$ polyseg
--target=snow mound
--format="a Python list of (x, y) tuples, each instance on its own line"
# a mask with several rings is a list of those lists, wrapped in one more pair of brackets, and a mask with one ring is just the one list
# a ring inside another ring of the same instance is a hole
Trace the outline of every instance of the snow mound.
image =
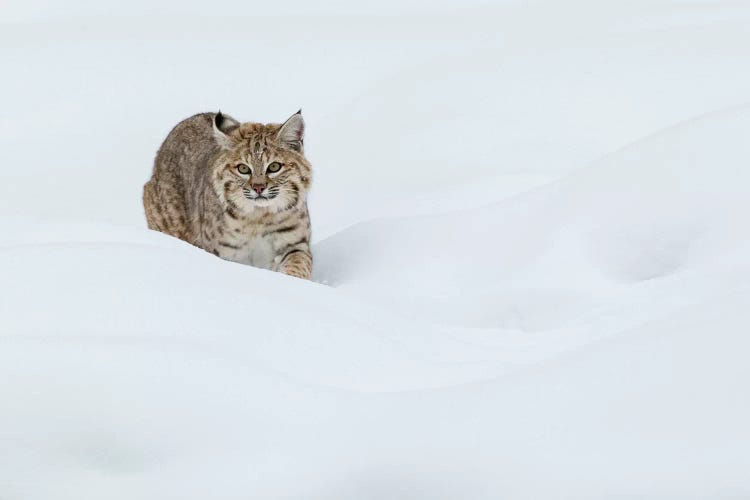
[[(161, 1), (5, 0), (0, 18), (0, 95), (6, 97), (0, 121), (0, 500), (387, 499), (750, 498), (750, 365), (746, 360), (750, 344), (750, 228), (746, 222), (750, 124), (750, 7), (743, 2), (546, 0), (333, 2)], [(308, 123), (306, 145), (316, 173), (310, 206), (313, 218), (315, 282), (307, 282), (223, 261), (173, 238), (146, 230), (139, 198), (156, 150), (172, 124), (196, 112), (221, 109), (245, 120), (279, 121), (302, 106)]]
[[(742, 107), (693, 118), (610, 154), (566, 178), (523, 195), (488, 206), (447, 215), (381, 220), (359, 224), (316, 245), (317, 278), (352, 293), (376, 296), (405, 311), (420, 311), (437, 322), (538, 331), (576, 323), (585, 328), (588, 322), (601, 320), (582, 315), (582, 311), (593, 310), (601, 317), (601, 308), (619, 307), (633, 299), (648, 308), (654, 294), (675, 295), (673, 306), (685, 305), (744, 281), (746, 275), (736, 273), (749, 238), (745, 216), (750, 206), (745, 190), (750, 181), (747, 165), (750, 158), (750, 108)], [(700, 282), (701, 286), (685, 287), (689, 282)]]
[(0, 292), (3, 348), (0, 352), (0, 495), (4, 499), (248, 498), (597, 498), (616, 493), (654, 498), (738, 496), (750, 492), (747, 424), (750, 414), (748, 347), (750, 283), (747, 185), (750, 156), (750, 108), (742, 107), (696, 118), (630, 145), (557, 182), (485, 207), (436, 216), (386, 219), (359, 224), (316, 244), (316, 284), (226, 262), (163, 235), (127, 227), (3, 218), (0, 270), (6, 285)]

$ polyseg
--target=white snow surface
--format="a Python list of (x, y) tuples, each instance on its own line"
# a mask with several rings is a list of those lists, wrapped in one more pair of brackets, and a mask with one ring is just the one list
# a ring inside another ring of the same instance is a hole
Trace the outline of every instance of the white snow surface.
[[(0, 7), (1, 96), (0, 143), (0, 500), (262, 499), (449, 499), (750, 498), (750, 140), (750, 4), (738, 0), (382, 2), (364, 7), (347, 2), (111, 2), (9, 0)], [(311, 283), (222, 260), (180, 241), (146, 229), (140, 198), (156, 150), (173, 124), (192, 113), (220, 109), (242, 120), (279, 122), (302, 106), (307, 123), (306, 149), (316, 171), (310, 205), (313, 220), (315, 275)]]

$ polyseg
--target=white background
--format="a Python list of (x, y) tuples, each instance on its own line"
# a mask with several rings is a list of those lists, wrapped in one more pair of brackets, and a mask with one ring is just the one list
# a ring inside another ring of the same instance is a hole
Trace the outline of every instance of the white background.
[[(33, 1), (7, 0), (0, 5), (0, 418), (0, 499), (401, 498), (739, 498), (750, 495), (749, 375), (750, 229), (747, 223), (750, 152), (750, 3), (743, 1), (589, 1), (351, 2)], [(225, 262), (172, 238), (146, 230), (140, 197), (159, 143), (179, 120), (197, 112), (221, 110), (243, 121), (281, 122), (301, 107), (307, 124), (306, 151), (315, 169), (310, 204), (314, 233), (315, 283)]]

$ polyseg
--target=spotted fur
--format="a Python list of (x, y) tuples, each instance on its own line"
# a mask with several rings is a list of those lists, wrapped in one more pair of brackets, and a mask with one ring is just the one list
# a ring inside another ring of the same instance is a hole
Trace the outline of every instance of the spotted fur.
[(144, 187), (143, 200), (148, 227), (174, 236), (225, 259), (281, 272), (308, 280), (312, 271), (312, 256), (310, 250), (310, 223), (306, 200), (311, 181), (311, 167), (303, 152), (304, 121), (299, 111), (283, 124), (240, 123), (222, 113), (204, 113), (193, 116), (181, 122), (171, 131), (157, 153), (152, 176)]

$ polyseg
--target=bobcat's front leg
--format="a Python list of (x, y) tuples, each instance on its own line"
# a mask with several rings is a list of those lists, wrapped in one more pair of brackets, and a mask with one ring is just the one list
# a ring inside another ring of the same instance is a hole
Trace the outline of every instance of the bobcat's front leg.
[(278, 267), (278, 271), (288, 275), (304, 279), (310, 279), (312, 271), (312, 256), (309, 250), (292, 250), (283, 257)]

